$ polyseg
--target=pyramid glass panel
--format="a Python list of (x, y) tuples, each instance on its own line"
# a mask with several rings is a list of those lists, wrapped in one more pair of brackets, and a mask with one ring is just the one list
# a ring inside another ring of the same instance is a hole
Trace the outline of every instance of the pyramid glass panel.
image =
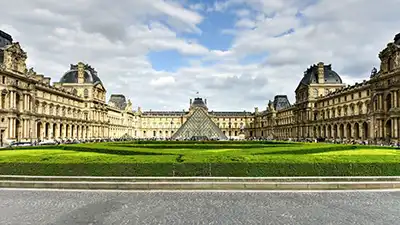
[(186, 140), (190, 139), (191, 140), (198, 140), (211, 139), (226, 140), (227, 138), (226, 136), (212, 120), (205, 109), (199, 107), (194, 109), (193, 113), (187, 120), (178, 130), (172, 137), (172, 139)]

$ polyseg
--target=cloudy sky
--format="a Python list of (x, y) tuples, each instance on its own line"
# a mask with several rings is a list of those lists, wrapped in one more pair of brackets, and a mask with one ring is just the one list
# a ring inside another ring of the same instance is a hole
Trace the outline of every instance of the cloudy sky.
[(333, 66), (334, 70), (340, 74), (345, 82), (351, 84), (368, 78), (372, 67), (379, 67), (378, 53), (391, 41), (396, 33), (400, 32), (399, 0), (342, 0), (338, 1), (328, 0), (120, 0), (116, 1), (102, 0), (70, 0), (66, 1), (50, 0), (1, 0), (0, 29), (11, 34), (15, 41), (19, 41), (28, 53), (28, 66), (57, 82), (69, 68), (69, 64), (81, 61), (91, 64), (98, 72), (108, 92), (108, 96), (112, 93), (122, 93), (132, 100), (134, 107), (140, 106), (145, 110), (180, 110), (188, 108), (189, 98), (195, 97), (197, 92), (208, 100), (209, 108), (213, 110), (252, 110), (256, 106), (264, 109), (275, 94), (287, 94), (292, 103), (294, 96), (294, 91), (308, 66), (322, 61)]

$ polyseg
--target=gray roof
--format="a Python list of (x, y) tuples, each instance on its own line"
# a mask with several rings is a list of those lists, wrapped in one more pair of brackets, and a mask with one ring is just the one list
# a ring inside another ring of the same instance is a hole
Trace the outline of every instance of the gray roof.
[(7, 46), (5, 45), (10, 45), (13, 41), (12, 36), (0, 30), (0, 48)]
[(183, 111), (146, 111), (141, 113), (143, 114), (141, 115), (148, 116), (182, 116), (187, 114), (187, 112)]
[(291, 106), (291, 105), (287, 97), (287, 95), (276, 95), (274, 98), (273, 105), (276, 111), (278, 111), (284, 109), (285, 109)]
[[(305, 71), (304, 76), (301, 81), (300, 83), (307, 85), (312, 84), (317, 84), (318, 82), (318, 65), (314, 65)], [(342, 80), (338, 74), (334, 71), (332, 69), (331, 65), (324, 65), (324, 82), (327, 84), (342, 84)]]
[(109, 103), (110, 102), (114, 103), (116, 107), (122, 110), (126, 108), (127, 104), (125, 96), (121, 94), (112, 94), (110, 97)]
[(394, 39), (394, 43), (398, 45), (400, 45), (400, 33), (396, 34), (398, 35), (395, 35)]
[(222, 112), (224, 111), (218, 112), (210, 111), (212, 112), (209, 112), (210, 115), (224, 117), (224, 116), (226, 117), (233, 116), (231, 117), (238, 116), (250, 116), (253, 114), (250, 112), (242, 111), (238, 112), (232, 111), (228, 111)]
[[(66, 72), (60, 80), (60, 83), (78, 83), (78, 66), (76, 65), (71, 64), (70, 69), (70, 70)], [(93, 84), (98, 83), (102, 83), (100, 79), (97, 75), (97, 71), (89, 65), (87, 64), (84, 65), (85, 70), (84, 77), (84, 83), (91, 83)]]
[(197, 98), (199, 97), (195, 98), (193, 102), (192, 103), (191, 107), (198, 107), (207, 108), (207, 107), (202, 98)]

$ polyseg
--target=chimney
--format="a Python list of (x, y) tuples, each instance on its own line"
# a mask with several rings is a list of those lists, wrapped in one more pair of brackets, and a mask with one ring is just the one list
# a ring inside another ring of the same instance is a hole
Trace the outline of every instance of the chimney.
[(318, 65), (318, 83), (320, 84), (324, 84), (325, 80), (324, 73), (324, 64), (323, 62), (319, 62)]
[(80, 84), (84, 83), (84, 72), (85, 74), (84, 64), (81, 62), (79, 62), (78, 65), (78, 83)]

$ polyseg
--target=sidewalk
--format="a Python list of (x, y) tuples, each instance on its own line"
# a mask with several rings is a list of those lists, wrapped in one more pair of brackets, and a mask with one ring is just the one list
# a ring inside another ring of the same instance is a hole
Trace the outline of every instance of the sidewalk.
[(0, 175), (0, 188), (32, 188), (55, 189), (74, 189), (107, 190), (348, 190), (383, 189), (400, 189), (400, 177), (77, 177), (55, 176), (22, 176)]

